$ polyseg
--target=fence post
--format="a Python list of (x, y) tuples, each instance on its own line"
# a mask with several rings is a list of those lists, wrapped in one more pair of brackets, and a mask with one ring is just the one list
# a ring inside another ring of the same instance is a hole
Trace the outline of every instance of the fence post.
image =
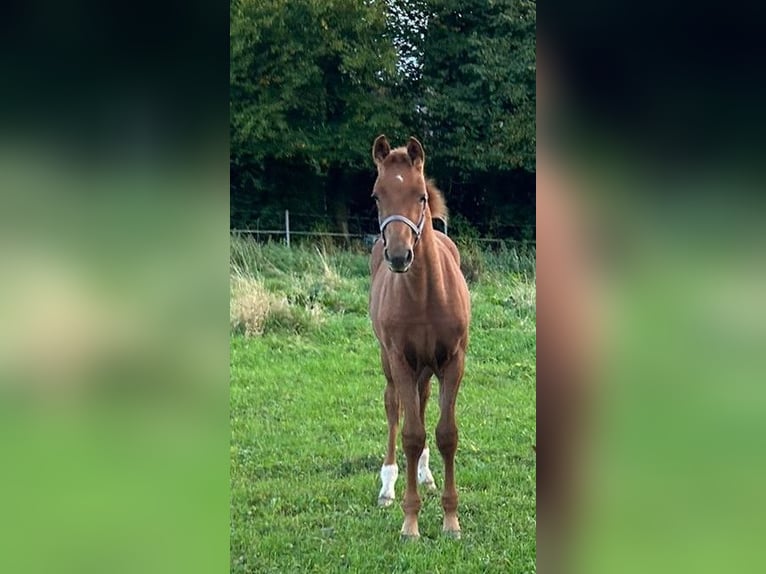
[(289, 249), (290, 246), (290, 237), (289, 216), (289, 210), (285, 210), (285, 221), (286, 243)]

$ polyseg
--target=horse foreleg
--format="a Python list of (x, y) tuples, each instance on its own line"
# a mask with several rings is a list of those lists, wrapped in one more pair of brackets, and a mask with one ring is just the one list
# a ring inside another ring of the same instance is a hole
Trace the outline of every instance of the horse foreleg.
[(402, 444), (407, 460), (407, 481), (406, 490), (403, 502), (403, 508), (405, 516), (401, 532), (403, 538), (410, 539), (419, 537), (418, 522), (418, 516), (421, 506), (421, 500), (417, 490), (417, 466), (425, 444), (425, 428), (420, 417), (419, 396), (414, 379), (410, 384), (399, 385), (399, 396), (404, 409), (404, 423), (402, 433)]
[(457, 515), (458, 497), (455, 480), (454, 469), (454, 460), (458, 442), (458, 430), (455, 419), (455, 409), (457, 395), (463, 373), (465, 356), (463, 351), (459, 351), (445, 366), (440, 381), (439, 401), (440, 405), (440, 417), (436, 430), (436, 442), (444, 461), (445, 478), (442, 502), (444, 512), (443, 527), (444, 533), (455, 538), (460, 538), (460, 527)]
[(398, 395), (392, 381), (389, 379), (385, 392), (384, 397), (388, 426), (388, 438), (386, 455), (384, 461), (380, 474), (382, 486), (378, 498), (378, 505), (385, 507), (390, 506), (393, 502), (395, 498), (395, 485), (398, 475), (398, 466), (396, 462), (396, 441), (399, 423), (400, 411), (400, 404)]

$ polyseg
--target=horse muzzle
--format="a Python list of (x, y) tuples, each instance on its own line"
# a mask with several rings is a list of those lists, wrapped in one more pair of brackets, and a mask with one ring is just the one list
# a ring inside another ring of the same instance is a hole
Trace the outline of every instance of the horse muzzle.
[(384, 257), (391, 271), (397, 273), (403, 273), (409, 270), (413, 260), (413, 251), (410, 247), (401, 253), (391, 254), (387, 248), (384, 251)]

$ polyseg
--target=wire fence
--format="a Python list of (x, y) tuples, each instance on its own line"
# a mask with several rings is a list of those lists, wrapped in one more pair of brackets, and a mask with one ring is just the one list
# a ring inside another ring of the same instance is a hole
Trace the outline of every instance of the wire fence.
[[(379, 234), (375, 217), (365, 218), (356, 216), (347, 218), (348, 231), (328, 231), (334, 227), (338, 228), (331, 218), (314, 214), (296, 213), (285, 210), (284, 215), (284, 221), (281, 227), (275, 225), (274, 216), (269, 217), (269, 228), (263, 229), (258, 225), (258, 219), (254, 227), (236, 228), (230, 230), (232, 235), (243, 236), (249, 236), (259, 241), (282, 240), (289, 246), (292, 238), (308, 237), (329, 238), (335, 240), (356, 240), (370, 246), (377, 241)], [(536, 246), (536, 239), (497, 238), (493, 237), (478, 237), (470, 235), (471, 241), (495, 245)], [(460, 239), (461, 235), (459, 231), (446, 226), (440, 221), (434, 221), (434, 228), (449, 234), (453, 239)], [(522, 230), (527, 233), (535, 231), (535, 226), (526, 226), (509, 224), (502, 227), (506, 229)]]

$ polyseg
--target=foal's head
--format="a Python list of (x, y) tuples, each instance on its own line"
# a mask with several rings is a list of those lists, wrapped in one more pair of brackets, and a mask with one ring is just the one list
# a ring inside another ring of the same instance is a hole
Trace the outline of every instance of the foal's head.
[(409, 140), (407, 146), (392, 150), (385, 136), (381, 135), (374, 141), (372, 155), (378, 170), (378, 176), (374, 186), (372, 196), (377, 204), (380, 229), (384, 244), (384, 258), (391, 270), (398, 273), (406, 272), (410, 267), (414, 259), (414, 249), (426, 224), (428, 197), (423, 171), (424, 161), (424, 151), (419, 141), (412, 136)]

